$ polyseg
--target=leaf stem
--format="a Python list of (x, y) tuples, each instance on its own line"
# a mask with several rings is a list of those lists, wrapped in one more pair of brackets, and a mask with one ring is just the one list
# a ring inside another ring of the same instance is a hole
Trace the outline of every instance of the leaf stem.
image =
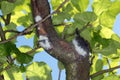
[(110, 72), (116, 69), (120, 68), (120, 64), (119, 66), (116, 66), (112, 68), (103, 70), (97, 72), (92, 74), (92, 75), (89, 76), (92, 78), (93, 78), (104, 73)]

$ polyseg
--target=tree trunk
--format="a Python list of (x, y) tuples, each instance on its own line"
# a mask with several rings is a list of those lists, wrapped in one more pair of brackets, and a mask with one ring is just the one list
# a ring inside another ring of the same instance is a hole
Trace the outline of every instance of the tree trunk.
[[(66, 80), (89, 80), (90, 65), (89, 60), (89, 55), (88, 53), (86, 57), (84, 57), (78, 54), (74, 48), (74, 46), (58, 37), (56, 32), (53, 26), (52, 21), (50, 16), (49, 18), (48, 18), (43, 22), (39, 24), (38, 25), (36, 29), (38, 37), (41, 35), (47, 35), (51, 43), (52, 49), (48, 50), (46, 50), (48, 53), (49, 54), (57, 59), (63, 63), (65, 67), (66, 71)], [(31, 6), (34, 20), (36, 16), (40, 16), (43, 19), (50, 14), (50, 7), (48, 1), (49, 0), (31, 0)], [(36, 24), (35, 20), (34, 21)]]

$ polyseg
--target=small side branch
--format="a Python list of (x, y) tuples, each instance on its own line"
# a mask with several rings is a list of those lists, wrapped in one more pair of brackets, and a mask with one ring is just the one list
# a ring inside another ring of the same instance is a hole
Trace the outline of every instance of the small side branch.
[(120, 65), (109, 69), (102, 70), (91, 75), (90, 77), (93, 78), (104, 73), (111, 72), (116, 69), (120, 68)]

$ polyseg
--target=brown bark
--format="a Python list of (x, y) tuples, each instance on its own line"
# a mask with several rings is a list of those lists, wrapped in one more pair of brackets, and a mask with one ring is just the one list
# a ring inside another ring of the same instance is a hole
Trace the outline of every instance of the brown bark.
[[(39, 31), (38, 28), (37, 29), (38, 36), (42, 34), (46, 34), (51, 42), (52, 44), (53, 49), (52, 47), (52, 49), (47, 51), (48, 53), (49, 54), (59, 60), (64, 64), (66, 71), (66, 80), (89, 80), (89, 74), (90, 68), (89, 59), (89, 55), (88, 55), (85, 57), (83, 57), (79, 55), (78, 54), (75, 50), (73, 46), (69, 43), (61, 39), (57, 36), (57, 32), (55, 30), (53, 26), (51, 17), (50, 17), (43, 22), (41, 23), (36, 27), (41, 27)], [(31, 5), (33, 16), (33, 18), (38, 15), (40, 15), (42, 18), (43, 19), (50, 14), (50, 9), (49, 5), (48, 0), (31, 0)]]

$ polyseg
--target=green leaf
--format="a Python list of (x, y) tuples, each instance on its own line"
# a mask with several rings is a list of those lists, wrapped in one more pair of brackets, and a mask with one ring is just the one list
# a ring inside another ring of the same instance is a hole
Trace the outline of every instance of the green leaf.
[(62, 8), (63, 12), (71, 14), (73, 10), (74, 9), (70, 3), (67, 4), (67, 5)]
[(89, 2), (89, 0), (71, 0), (71, 2), (76, 9), (81, 12), (85, 11), (88, 6)]
[(33, 58), (33, 57), (27, 54), (23, 53), (18, 53), (20, 54), (15, 54), (17, 55), (16, 60), (22, 64), (26, 64), (31, 62)]
[(112, 79), (116, 80), (120, 80), (119, 76), (113, 74), (113, 75), (106, 76), (106, 77), (101, 80), (114, 80)]
[(112, 4), (110, 8), (108, 10), (110, 14), (110, 15), (115, 16), (119, 13), (120, 13), (120, 7), (117, 5), (120, 5), (120, 1), (118, 0), (114, 0), (116, 1), (112, 2)]
[(91, 41), (91, 32), (87, 29), (85, 30), (82, 32), (81, 31), (81, 36), (86, 40), (89, 42)]
[(57, 15), (53, 16), (53, 19), (52, 17), (53, 21), (54, 24), (59, 24), (63, 23), (65, 19), (66, 19), (70, 20), (71, 16), (70, 14), (63, 12), (58, 13)]
[(17, 25), (12, 22), (5, 27), (9, 30), (16, 30)]
[(99, 58), (96, 62), (95, 67), (96, 71), (98, 71), (102, 70), (103, 66), (103, 61), (100, 59)]
[(0, 44), (0, 53), (1, 57), (2, 55), (6, 56), (10, 55), (12, 51), (14, 48), (14, 47), (13, 43), (9, 42), (2, 44)]
[(17, 79), (22, 80), (23, 80), (23, 78), (22, 74), (19, 70), (19, 68), (15, 66), (11, 66), (10, 68), (3, 72), (4, 80), (19, 80)]
[(111, 37), (112, 39), (119, 42), (120, 44), (120, 38), (117, 34), (113, 34)]
[(104, 75), (101, 75), (97, 76), (91, 79), (94, 80), (100, 80), (104, 78)]
[(3, 55), (5, 56), (7, 53), (5, 47), (5, 45), (4, 44), (0, 44), (0, 56), (4, 56)]
[(65, 0), (56, 0), (58, 1), (54, 0), (50, 0), (52, 5), (53, 10), (56, 10), (54, 9), (58, 8), (58, 6)]
[(25, 66), (22, 64), (21, 64), (20, 68), (21, 72), (25, 72), (26, 70)]
[[(32, 14), (29, 12), (30, 13), (26, 12), (26, 14), (23, 10), (23, 15), (20, 15), (16, 21), (20, 24), (21, 24), (25, 27), (31, 26), (29, 25), (33, 22), (32, 18)], [(16, 14), (16, 16), (17, 16), (17, 15)]]
[(100, 15), (100, 24), (105, 27), (111, 28), (112, 30), (115, 20), (116, 17), (111, 15), (108, 11), (105, 12)]
[(99, 52), (106, 56), (114, 53), (117, 53), (117, 49), (120, 49), (120, 43), (114, 40), (110, 40), (109, 45), (105, 48), (104, 48), (101, 50)]
[[(21, 5), (26, 1), (22, 0), (17, 0), (15, 1), (15, 5), (19, 6), (17, 5)], [(28, 1), (30, 0), (26, 0)]]
[(95, 21), (97, 17), (96, 16), (93, 12), (82, 12), (84, 13), (79, 13), (75, 15), (73, 19), (76, 21), (74, 22), (76, 22), (83, 26), (89, 22), (91, 22)]
[(93, 5), (93, 9), (96, 15), (98, 16), (103, 12), (107, 10), (108, 10), (108, 9), (111, 5), (111, 4), (110, 0), (94, 0), (92, 7)]
[(65, 27), (63, 26), (57, 26), (59, 27), (55, 27), (55, 29), (59, 35), (62, 35), (62, 33)]
[(110, 28), (106, 27), (102, 27), (101, 31), (100, 32), (100, 36), (103, 38), (110, 39), (111, 37), (114, 33)]
[(65, 69), (63, 64), (59, 61), (58, 62), (58, 66), (59, 70), (61, 70)]
[(50, 68), (46, 63), (42, 62), (34, 62), (27, 67), (26, 75), (29, 80), (52, 80), (51, 73), (51, 69)]
[(10, 13), (14, 10), (15, 7), (14, 4), (6, 1), (2, 1), (1, 6), (1, 8), (3, 15), (6, 15)]
[(29, 46), (25, 45), (24, 46), (20, 46), (19, 49), (21, 52), (25, 53), (33, 49)]
[(25, 35), (25, 38), (28, 39), (32, 38), (35, 34), (35, 32), (30, 33), (32, 34)]

